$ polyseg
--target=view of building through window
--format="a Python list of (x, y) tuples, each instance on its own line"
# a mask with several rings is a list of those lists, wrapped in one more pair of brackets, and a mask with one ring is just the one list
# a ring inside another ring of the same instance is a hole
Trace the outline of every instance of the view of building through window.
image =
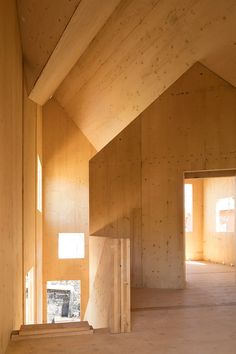
[(229, 198), (224, 198), (218, 199), (217, 203), (216, 204), (216, 231), (219, 232), (234, 232), (235, 228), (235, 201), (233, 197), (227, 197)]
[(56, 323), (65, 322), (80, 321), (80, 280), (66, 280), (62, 281), (47, 281), (47, 323)]
[(184, 191), (185, 209), (185, 232), (192, 232), (193, 230), (193, 191), (192, 184), (185, 184), (184, 187)]

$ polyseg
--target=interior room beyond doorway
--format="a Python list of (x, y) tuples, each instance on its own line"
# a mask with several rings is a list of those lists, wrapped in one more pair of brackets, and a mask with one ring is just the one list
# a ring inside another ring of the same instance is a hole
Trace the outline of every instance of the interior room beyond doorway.
[(235, 266), (236, 243), (235, 224), (235, 207), (236, 185), (236, 177), (232, 176), (230, 177), (217, 177), (203, 178), (185, 179), (185, 186), (184, 190), (185, 200), (185, 257), (187, 261), (206, 261), (212, 263), (217, 263), (230, 266)]

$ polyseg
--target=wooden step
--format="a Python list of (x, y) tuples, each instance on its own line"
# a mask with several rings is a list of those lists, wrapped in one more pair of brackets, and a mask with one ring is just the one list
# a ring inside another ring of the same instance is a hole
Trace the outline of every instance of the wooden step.
[(45, 334), (49, 332), (50, 330), (50, 333), (57, 333), (64, 332), (68, 331), (68, 332), (89, 330), (90, 328), (89, 323), (86, 321), (82, 321), (80, 322), (70, 322), (62, 323), (42, 324), (22, 325), (19, 332), (19, 335), (28, 335), (41, 334)]
[(11, 335), (11, 340), (15, 341), (20, 340), (40, 338), (59, 337), (69, 336), (82, 335), (93, 334), (93, 327), (89, 325), (88, 321), (84, 321), (80, 322), (76, 322), (60, 323), (48, 324), (26, 325), (22, 325), (19, 331), (13, 331)]

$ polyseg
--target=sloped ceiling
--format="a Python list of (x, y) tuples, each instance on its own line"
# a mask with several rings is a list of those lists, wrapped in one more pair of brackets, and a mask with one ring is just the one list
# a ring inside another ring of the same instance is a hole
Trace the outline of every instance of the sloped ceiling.
[(81, 0), (17, 0), (18, 13), (24, 59), (25, 71), (28, 90), (30, 91), (57, 44), (69, 21)]
[[(56, 91), (54, 97), (76, 123), (98, 151), (102, 148), (134, 119), (191, 66), (198, 61), (232, 84), (236, 86), (236, 0), (122, 0), (117, 2), (117, 6), (108, 19), (104, 15), (105, 21), (100, 30)], [(32, 87), (49, 58), (67, 25), (78, 7), (86, 0), (18, 0), (19, 18), (21, 30), (25, 70), (28, 86)], [(106, 1), (103, 0), (103, 5), (99, 7), (99, 14), (105, 13)], [(77, 35), (80, 39), (87, 34), (83, 31)]]
[(98, 151), (103, 147), (135, 118), (190, 67), (198, 60), (230, 83), (236, 86), (236, 0), (230, 0), (224, 1), (216, 0), (123, 0), (101, 30), (55, 93), (55, 98), (68, 114), (73, 119)]

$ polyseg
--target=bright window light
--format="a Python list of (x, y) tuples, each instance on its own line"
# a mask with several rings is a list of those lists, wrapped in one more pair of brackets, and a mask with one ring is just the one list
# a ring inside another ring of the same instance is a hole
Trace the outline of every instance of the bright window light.
[(37, 164), (37, 208), (39, 212), (42, 212), (42, 165), (39, 157), (38, 155)]
[(185, 261), (186, 264), (191, 265), (202, 266), (206, 266), (207, 264), (208, 263), (204, 263), (199, 261)]
[(235, 201), (233, 197), (227, 197), (229, 198), (224, 198), (218, 199), (217, 203), (216, 204), (216, 231), (219, 232), (234, 232), (235, 226)]
[(192, 232), (193, 230), (193, 189), (192, 184), (185, 184), (184, 187), (185, 187), (184, 190), (185, 208), (185, 231), (188, 232)]
[(59, 233), (58, 240), (58, 255), (59, 259), (71, 259), (84, 258), (85, 254), (84, 235), (84, 233)]

